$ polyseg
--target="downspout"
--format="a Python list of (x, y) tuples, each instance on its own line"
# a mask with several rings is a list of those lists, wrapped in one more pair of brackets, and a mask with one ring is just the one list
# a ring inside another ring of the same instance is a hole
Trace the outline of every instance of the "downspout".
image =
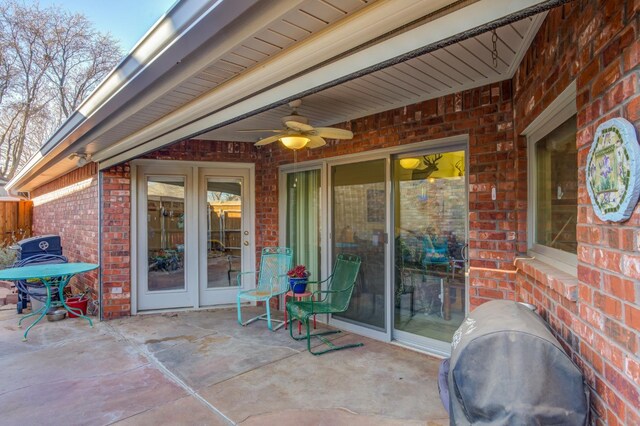
[(103, 299), (102, 266), (103, 240), (102, 236), (103, 224), (103, 210), (102, 206), (103, 194), (103, 172), (98, 169), (98, 241), (98, 264), (100, 265), (98, 269), (98, 295), (99, 301), (98, 305), (99, 311), (98, 315), (100, 321), (104, 321), (103, 312)]

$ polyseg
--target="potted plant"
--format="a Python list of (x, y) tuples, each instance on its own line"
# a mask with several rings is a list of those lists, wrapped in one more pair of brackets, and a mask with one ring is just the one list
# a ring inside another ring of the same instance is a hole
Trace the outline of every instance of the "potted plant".
[(299, 294), (305, 292), (310, 272), (308, 272), (305, 265), (298, 265), (288, 271), (287, 274), (289, 278), (290, 285), (293, 292)]

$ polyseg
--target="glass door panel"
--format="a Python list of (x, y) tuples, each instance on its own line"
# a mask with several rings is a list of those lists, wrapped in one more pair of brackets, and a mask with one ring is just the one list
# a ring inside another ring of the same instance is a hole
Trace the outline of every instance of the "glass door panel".
[[(253, 212), (251, 204), (251, 181), (249, 168), (229, 168), (199, 169), (198, 210), (199, 214), (198, 239), (199, 249), (198, 282), (200, 306), (213, 306), (235, 303), (239, 289), (238, 278), (240, 270), (255, 271), (252, 225)], [(240, 287), (247, 288), (254, 283), (251, 275), (245, 275)]]
[(338, 253), (356, 254), (361, 257), (362, 263), (349, 308), (345, 313), (333, 317), (378, 330), (385, 330), (385, 276), (386, 203), (386, 159), (335, 166), (332, 169), (332, 248), (334, 260)]
[(185, 242), (185, 177), (147, 177), (147, 184), (147, 275), (147, 291), (152, 292), (185, 289), (185, 271), (184, 264)]
[(292, 249), (293, 255), (293, 263), (307, 265), (307, 270), (311, 272), (311, 280), (320, 280), (320, 266), (321, 254), (320, 250), (321, 220), (320, 204), (321, 174), (320, 170), (310, 170), (287, 174), (286, 240), (286, 246)]
[(397, 159), (393, 162), (394, 212), (395, 239), (394, 244), (394, 330), (449, 343), (454, 333), (465, 317), (466, 281), (466, 231), (467, 209), (466, 184), (464, 176), (465, 159), (464, 150), (444, 153)]
[(207, 233), (206, 251), (207, 265), (206, 271), (207, 277), (206, 284), (207, 288), (237, 286), (237, 276), (241, 266), (242, 258), (242, 187), (240, 178), (224, 181), (209, 177), (206, 181), (206, 199)]

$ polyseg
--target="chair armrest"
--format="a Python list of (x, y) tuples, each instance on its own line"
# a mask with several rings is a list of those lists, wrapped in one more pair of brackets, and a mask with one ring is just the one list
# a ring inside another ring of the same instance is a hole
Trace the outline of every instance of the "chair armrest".
[[(330, 280), (333, 276), (334, 275), (331, 275), (326, 278), (322, 280), (315, 280), (313, 281), (309, 280), (307, 281), (307, 285), (311, 285), (315, 286), (319, 289), (321, 288), (320, 285)], [(315, 294), (317, 291), (321, 291), (319, 290), (317, 290), (311, 293)]]
[(313, 280), (315, 281), (307, 280), (308, 284), (318, 284), (323, 283), (329, 280), (329, 279), (333, 277), (331, 276), (328, 277), (322, 280)]
[(237, 275), (236, 280), (237, 278), (238, 287), (241, 287), (241, 279), (242, 275), (254, 274), (254, 275), (259, 273), (261, 271), (249, 271), (247, 272), (239, 272)]
[(276, 276), (271, 277), (270, 284), (270, 292), (272, 296), (276, 295), (281, 294), (287, 291), (289, 289), (282, 290), (275, 293), (274, 292), (274, 280), (278, 280), (282, 278), (286, 278), (288, 277), (286, 273), (284, 274), (280, 274)]
[(341, 290), (318, 290), (312, 293), (312, 301), (314, 300), (316, 295), (320, 295), (325, 294), (325, 296), (324, 297), (320, 297), (318, 301), (322, 302), (323, 301), (331, 294), (338, 293), (347, 292), (345, 291), (350, 291), (354, 284), (352, 284), (352, 285), (348, 287)]

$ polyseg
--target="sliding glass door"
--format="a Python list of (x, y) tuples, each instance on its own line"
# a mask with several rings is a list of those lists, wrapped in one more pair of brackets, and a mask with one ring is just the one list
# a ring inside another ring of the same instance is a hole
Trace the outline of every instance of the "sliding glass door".
[(386, 311), (385, 282), (386, 272), (385, 257), (387, 225), (386, 159), (379, 159), (371, 161), (338, 165), (331, 168), (332, 218), (332, 251), (334, 260), (338, 253), (357, 254), (361, 259), (362, 263), (348, 310), (341, 314), (335, 314), (333, 318), (378, 331), (386, 331)]
[[(465, 317), (467, 308), (467, 237), (468, 207), (465, 144), (459, 143), (452, 149), (430, 147), (404, 153), (399, 149), (347, 163), (342, 160), (328, 161), (324, 169), (284, 172), (281, 189), (285, 196), (283, 226), (286, 244), (294, 250), (296, 263), (302, 263), (311, 269), (314, 277), (321, 278), (318, 264), (329, 268), (323, 276), (331, 274), (330, 268), (339, 253), (358, 254), (362, 262), (348, 310), (330, 317), (330, 322), (344, 329), (381, 340), (396, 340), (413, 346), (443, 354), (448, 352), (453, 334)], [(324, 199), (328, 200), (326, 209), (320, 207)]]
[(393, 203), (395, 235), (394, 240), (394, 336), (412, 339), (422, 338), (449, 343), (465, 316), (466, 234), (467, 209), (466, 184), (464, 175), (465, 151), (450, 151), (395, 159), (393, 163)]

